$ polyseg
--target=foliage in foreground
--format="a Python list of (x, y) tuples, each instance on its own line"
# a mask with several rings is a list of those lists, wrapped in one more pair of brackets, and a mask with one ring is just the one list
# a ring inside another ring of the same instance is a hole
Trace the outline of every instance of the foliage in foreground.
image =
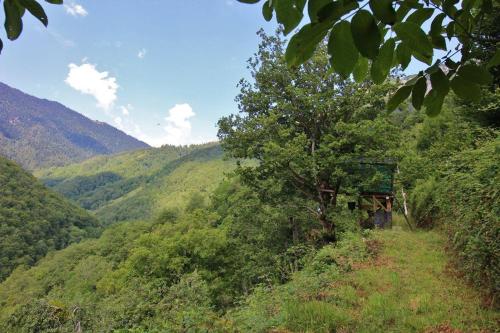
[[(371, 80), (377, 84), (382, 83), (393, 69), (399, 67), (405, 69), (413, 58), (430, 66), (424, 71), (419, 72), (415, 78), (405, 83), (393, 96), (387, 106), (389, 110), (393, 110), (411, 95), (412, 105), (419, 110), (424, 105), (428, 115), (434, 116), (439, 113), (446, 97), (451, 90), (463, 99), (478, 101), (481, 97), (480, 85), (486, 85), (493, 81), (489, 71), (494, 70), (498, 73), (500, 58), (498, 27), (498, 3), (491, 0), (452, 1), (380, 0), (361, 1), (349, 0), (334, 1), (328, 0), (265, 0), (263, 6), (263, 17), (270, 22), (275, 11), (277, 22), (283, 25), (285, 34), (291, 33), (303, 21), (303, 13), (307, 9), (310, 23), (305, 24), (290, 40), (286, 52), (286, 60), (291, 67), (300, 66), (313, 56), (315, 49), (328, 36), (328, 51), (333, 71), (346, 78), (352, 73), (356, 81), (363, 81), (369, 72)], [(433, 63), (435, 50), (447, 51), (444, 56)], [(244, 3), (257, 3), (261, 0), (238, 0)], [(458, 41), (458, 46), (452, 46), (451, 40)], [(454, 57), (458, 52), (461, 56), (459, 61)], [(476, 53), (478, 49), (482, 50), (480, 56)], [(478, 57), (483, 63), (477, 63)], [(441, 65), (447, 66), (444, 71)]]
[(6, 278), (15, 267), (22, 265), (31, 266), (50, 251), (64, 248), (70, 244), (89, 237), (96, 237), (100, 231), (100, 225), (97, 220), (81, 209), (44, 187), (39, 181), (13, 162), (0, 156), (0, 281)]

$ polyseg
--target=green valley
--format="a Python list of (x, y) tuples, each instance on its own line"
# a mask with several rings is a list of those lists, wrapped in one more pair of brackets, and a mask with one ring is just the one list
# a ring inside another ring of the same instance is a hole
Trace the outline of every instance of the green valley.
[(111, 156), (99, 156), (79, 164), (37, 171), (35, 174), (43, 180), (45, 184), (86, 209), (93, 211), (98, 218), (106, 224), (128, 220), (136, 220), (156, 217), (165, 209), (183, 208), (192, 198), (201, 197), (204, 201), (218, 184), (235, 166), (234, 160), (225, 160), (219, 144), (207, 144), (206, 145), (183, 147), (165, 146), (158, 149), (147, 149)]
[[(0, 333), (386, 333), (500, 333), (500, 38), (500, 10), (490, 1), (394, 1), (266, 0), (257, 15), (282, 24), (272, 33), (259, 29), (257, 51), (247, 60), (245, 76), (238, 82), (233, 111), (215, 103), (202, 109), (203, 97), (226, 93), (215, 82), (235, 65), (225, 57), (221, 68), (213, 65), (210, 57), (218, 38), (205, 38), (212, 26), (197, 26), (208, 13), (205, 1), (182, 1), (192, 12), (188, 27), (183, 20), (179, 34), (193, 28), (205, 40), (189, 40), (189, 50), (176, 53), (179, 43), (169, 45), (167, 58), (162, 58), (160, 47), (135, 51), (132, 41), (137, 34), (146, 42), (151, 36), (142, 33), (142, 24), (136, 24), (123, 43), (114, 37), (101, 43), (113, 22), (88, 44), (75, 45), (65, 53), (72, 56), (82, 50), (101, 61), (92, 51), (105, 49), (113, 59), (113, 73), (83, 59), (80, 64), (69, 63), (65, 84), (75, 90), (91, 114), (95, 108), (121, 129), (162, 147), (152, 148), (111, 128), (94, 124), (73, 114), (49, 112), (54, 103), (28, 97), (30, 114), (22, 119), (15, 114), (26, 105), (0, 99), (0, 138), (0, 151), (33, 170), (33, 175), (11, 160), (0, 157)], [(45, 25), (48, 19), (36, 0), (4, 0), (8, 39), (19, 36), (25, 8)], [(81, 4), (67, 2), (63, 8), (72, 19), (105, 15), (108, 4), (101, 4), (103, 11), (87, 12)], [(211, 119), (204, 111), (217, 108), (217, 136), (199, 129), (199, 122)], [(195, 82), (181, 89), (190, 71), (203, 61), (210, 72), (196, 72)], [(224, 1), (224, 18), (241, 15), (235, 1)], [(153, 10), (161, 1), (141, 5), (157, 30)], [(169, 109), (166, 116), (162, 99), (188, 100)], [(130, 18), (145, 23), (135, 6)], [(260, 0), (238, 0), (252, 8)], [(98, 102), (94, 109), (86, 104), (91, 96)], [(145, 77), (129, 79), (127, 70)], [(239, 43), (223, 44), (231, 51)], [(300, 25), (305, 14), (312, 22)], [(159, 72), (159, 62), (170, 70)], [(52, 29), (51, 39), (60, 40)], [(415, 67), (413, 59), (426, 66)], [(183, 75), (173, 75), (182, 66)], [(119, 9), (132, 5), (124, 1)]]

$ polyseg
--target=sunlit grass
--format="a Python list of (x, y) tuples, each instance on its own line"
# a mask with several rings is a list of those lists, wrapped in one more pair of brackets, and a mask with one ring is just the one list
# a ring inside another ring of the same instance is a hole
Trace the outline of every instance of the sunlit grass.
[[(261, 297), (250, 301), (249, 307), (240, 312), (248, 322), (269, 322), (265, 329), (253, 330), (257, 333), (274, 329), (278, 332), (457, 332), (497, 332), (500, 316), (495, 310), (482, 307), (482, 297), (480, 293), (455, 274), (449, 265), (449, 255), (445, 251), (445, 240), (438, 232), (407, 232), (400, 227), (395, 230), (374, 231), (372, 238), (380, 247), (378, 255), (366, 261), (357, 263), (350, 272), (325, 276), (299, 274), (284, 286), (265, 293)], [(275, 309), (271, 313), (265, 314), (265, 318), (254, 310), (267, 307)], [(304, 294), (303, 284), (308, 285), (308, 293)]]

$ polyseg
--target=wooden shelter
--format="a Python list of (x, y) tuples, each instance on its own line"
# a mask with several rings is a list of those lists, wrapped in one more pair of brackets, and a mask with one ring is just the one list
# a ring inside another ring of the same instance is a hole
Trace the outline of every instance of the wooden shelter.
[(360, 176), (365, 178), (374, 177), (378, 180), (368, 185), (363, 185), (359, 187), (359, 194), (357, 206), (361, 210), (367, 211), (368, 215), (368, 219), (364, 221), (359, 221), (363, 224), (373, 225), (380, 228), (392, 228), (392, 214), (394, 202), (394, 175), (397, 165), (394, 161), (387, 160), (383, 162), (375, 162), (363, 161), (359, 163), (359, 170), (356, 171)]

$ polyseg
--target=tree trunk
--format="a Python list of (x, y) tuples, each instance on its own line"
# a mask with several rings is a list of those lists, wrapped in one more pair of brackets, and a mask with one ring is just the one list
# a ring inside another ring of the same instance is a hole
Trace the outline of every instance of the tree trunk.
[(298, 225), (294, 217), (289, 217), (290, 227), (291, 225), (292, 231), (292, 236), (293, 244), (295, 245), (299, 243), (299, 230)]
[(324, 235), (323, 237), (326, 243), (337, 241), (336, 240), (336, 232), (334, 223), (328, 219), (328, 218), (325, 214), (321, 213), (319, 217), (320, 223), (322, 224), (323, 228)]

